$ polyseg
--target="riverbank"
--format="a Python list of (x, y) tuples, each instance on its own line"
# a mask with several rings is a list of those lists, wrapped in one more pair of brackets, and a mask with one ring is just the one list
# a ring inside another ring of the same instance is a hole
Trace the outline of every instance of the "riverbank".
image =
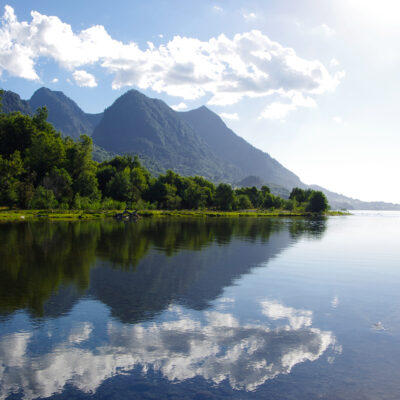
[[(232, 212), (226, 211), (198, 210), (145, 210), (137, 212), (139, 216), (144, 218), (149, 217), (197, 217), (201, 218), (212, 217), (300, 217), (311, 217), (317, 215), (309, 212), (294, 212), (282, 210), (266, 211), (255, 210), (243, 211), (236, 211)], [(35, 220), (45, 219), (56, 220), (73, 220), (111, 218), (117, 213), (121, 213), (121, 210), (28, 210), (0, 210), (0, 221)], [(348, 212), (336, 211), (331, 211), (321, 214), (325, 216), (330, 216), (351, 215)]]

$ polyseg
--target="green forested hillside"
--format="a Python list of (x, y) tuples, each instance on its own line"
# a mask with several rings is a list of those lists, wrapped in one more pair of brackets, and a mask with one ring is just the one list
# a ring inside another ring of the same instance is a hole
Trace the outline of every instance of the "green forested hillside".
[(156, 178), (142, 165), (137, 157), (125, 156), (117, 156), (100, 164), (92, 160), (92, 140), (88, 135), (82, 135), (75, 141), (70, 137), (63, 137), (47, 120), (47, 108), (37, 108), (33, 117), (16, 112), (10, 113), (0, 113), (0, 206), (40, 209), (102, 209), (131, 207), (153, 209), (195, 209), (204, 208), (230, 211), (240, 209), (258, 208), (268, 209), (275, 208), (296, 209), (310, 211), (325, 211), (328, 205), (322, 193), (318, 192), (323, 201), (314, 206), (312, 190), (305, 196), (299, 188), (299, 196), (286, 201), (271, 194), (269, 188), (264, 186), (259, 190), (255, 187), (242, 188), (234, 190), (229, 184), (221, 183), (217, 186), (200, 176), (184, 177), (170, 170)]
[(162, 101), (149, 98), (137, 91), (129, 91), (118, 99), (105, 113), (91, 114), (84, 113), (77, 104), (62, 93), (41, 87), (29, 101), (21, 100), (18, 94), (8, 91), (3, 92), (3, 111), (7, 113), (15, 111), (30, 115), (39, 107), (48, 106), (49, 119), (63, 135), (78, 138), (83, 131), (90, 135), (95, 130), (93, 149), (93, 156), (96, 161), (110, 160), (117, 154), (139, 155), (144, 165), (154, 174), (165, 173), (168, 169), (172, 169), (183, 175), (202, 175), (215, 183), (226, 182), (240, 186), (240, 182), (250, 176), (260, 177), (262, 183), (255, 186), (268, 185), (274, 194), (287, 198), (292, 187), (311, 188), (323, 191), (328, 197), (333, 208), (364, 209), (400, 209), (400, 205), (378, 202), (369, 203), (347, 197), (327, 190), (318, 186), (308, 186), (302, 183), (298, 177), (264, 152), (255, 148), (228, 128), (217, 114), (204, 107), (187, 112), (175, 112)]

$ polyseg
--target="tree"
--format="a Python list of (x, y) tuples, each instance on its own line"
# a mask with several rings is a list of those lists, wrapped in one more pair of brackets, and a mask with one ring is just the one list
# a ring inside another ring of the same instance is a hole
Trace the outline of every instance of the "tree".
[(261, 187), (261, 191), (264, 196), (266, 193), (270, 193), (270, 188), (268, 186), (264, 185)]
[(215, 205), (218, 209), (223, 210), (230, 211), (234, 209), (235, 201), (235, 194), (231, 186), (227, 184), (223, 183), (221, 183), (217, 186), (215, 196)]
[(274, 200), (275, 196), (268, 192), (264, 195), (263, 203), (262, 204), (262, 208), (264, 209), (268, 209), (274, 207)]
[(312, 212), (321, 213), (327, 211), (329, 207), (328, 201), (324, 193), (320, 191), (312, 191), (310, 196), (306, 210)]
[(15, 151), (10, 157), (10, 159), (4, 158), (0, 155), (0, 205), (13, 206), (19, 201), (18, 190), (20, 176), (24, 170), (22, 161), (19, 152)]
[(47, 120), (48, 116), (48, 111), (46, 106), (42, 106), (44, 107), (39, 107), (36, 111), (32, 119), (37, 128), (42, 131), (47, 130), (48, 126)]
[(95, 173), (89, 170), (90, 171), (84, 171), (78, 176), (73, 185), (75, 193), (79, 193), (83, 197), (87, 197), (91, 200), (98, 200), (101, 198), (101, 194), (98, 188), (98, 184), (97, 179)]
[(36, 172), (37, 176), (37, 183), (41, 182), (45, 175), (55, 167), (58, 168), (62, 168), (65, 162), (65, 146), (59, 134), (49, 134), (46, 132), (40, 132), (33, 136), (31, 146), (27, 149), (25, 163), (29, 169)]
[(297, 188), (293, 188), (290, 194), (289, 199), (291, 200), (295, 200), (299, 203), (302, 203), (307, 201), (312, 192), (312, 190), (310, 189), (304, 190), (300, 188), (296, 187)]
[(249, 198), (246, 194), (239, 194), (237, 197), (237, 204), (239, 209), (243, 210), (252, 208), (253, 206)]
[(140, 166), (140, 163), (139, 165), (131, 169), (129, 178), (130, 180), (131, 201), (135, 201), (136, 202), (142, 198), (142, 194), (147, 190), (149, 186), (148, 184), (150, 179), (150, 175), (147, 170)]
[(207, 187), (202, 187), (193, 181), (192, 179), (188, 179), (188, 183), (187, 187), (184, 191), (182, 199), (184, 208), (193, 209), (203, 208), (206, 206), (208, 197), (209, 197), (209, 193), (210, 189)]
[(57, 201), (52, 190), (45, 189), (43, 186), (38, 186), (35, 191), (34, 195), (31, 201), (30, 207), (34, 209), (48, 209), (55, 208), (57, 205)]
[(4, 156), (9, 156), (16, 151), (20, 152), (22, 157), (24, 157), (26, 149), (31, 146), (33, 136), (38, 133), (38, 129), (33, 122), (31, 117), (17, 113), (11, 114), (0, 114), (0, 153)]
[(64, 203), (68, 203), (72, 201), (73, 197), (72, 182), (72, 178), (64, 168), (59, 169), (55, 167), (50, 171), (52, 172), (47, 173), (42, 182), (42, 185), (45, 189), (52, 190), (58, 202)]

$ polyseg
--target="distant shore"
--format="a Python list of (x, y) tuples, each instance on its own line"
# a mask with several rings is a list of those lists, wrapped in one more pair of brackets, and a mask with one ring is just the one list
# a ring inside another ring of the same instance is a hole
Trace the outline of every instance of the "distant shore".
[[(294, 212), (282, 210), (266, 211), (257, 210), (235, 211), (192, 210), (143, 210), (136, 213), (142, 218), (154, 217), (152, 218), (163, 217), (193, 217), (197, 218), (218, 217), (249, 217), (253, 218), (258, 217), (303, 217), (326, 216), (337, 216), (350, 215), (350, 212), (338, 211), (329, 211), (321, 214), (317, 214), (308, 212)], [(81, 220), (109, 218), (113, 218), (117, 212), (118, 214), (123, 210), (30, 210), (0, 210), (0, 221), (11, 221), (34, 220), (48, 219), (49, 220)]]

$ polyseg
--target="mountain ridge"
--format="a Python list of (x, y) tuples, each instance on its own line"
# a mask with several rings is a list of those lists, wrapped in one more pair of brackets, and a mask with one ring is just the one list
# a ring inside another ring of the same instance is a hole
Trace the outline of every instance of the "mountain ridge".
[[(131, 153), (135, 152), (142, 153), (156, 160), (166, 169), (172, 169), (183, 175), (202, 175), (215, 181), (226, 178), (231, 179), (237, 174), (234, 167), (222, 162), (216, 157), (208, 144), (198, 136), (192, 128), (177, 116), (176, 112), (159, 99), (151, 99), (136, 90), (130, 90), (121, 96), (109, 107), (105, 111), (102, 119), (95, 129), (92, 135), (94, 142), (107, 150), (119, 153)], [(221, 169), (227, 174), (220, 174)]]
[(95, 126), (101, 118), (102, 113), (96, 114), (86, 114), (75, 102), (60, 91), (53, 91), (47, 88), (43, 87), (35, 91), (29, 101), (30, 106), (33, 111), (40, 107), (46, 106), (48, 110), (48, 121), (52, 123), (56, 129), (61, 131), (64, 134), (76, 138), (81, 134), (87, 134), (91, 135)]
[(305, 187), (300, 178), (283, 166), (276, 160), (267, 153), (253, 146), (226, 126), (224, 122), (221, 118), (206, 107), (201, 107), (190, 111), (177, 113), (192, 126), (194, 130), (210, 144), (217, 156), (234, 165), (242, 172), (242, 179), (248, 176), (254, 175), (259, 176), (266, 182), (289, 187)]
[[(118, 154), (139, 154), (156, 174), (172, 168), (182, 175), (202, 175), (214, 181), (225, 181), (235, 185), (249, 178), (259, 177), (259, 181), (270, 186), (273, 193), (280, 195), (286, 194), (295, 186), (323, 191), (327, 196), (332, 208), (390, 210), (400, 210), (400, 204), (381, 202), (365, 202), (330, 191), (318, 185), (305, 185), (299, 177), (279, 163), (267, 153), (253, 146), (230, 129), (219, 116), (204, 106), (185, 112), (174, 111), (160, 99), (152, 99), (137, 90), (131, 90), (122, 95), (102, 113), (92, 114), (85, 113), (76, 103), (62, 92), (53, 91), (47, 88), (40, 88), (32, 96), (30, 100), (22, 100), (18, 94), (8, 90), (4, 91), (2, 101), (3, 112), (19, 112), (31, 115), (36, 108), (44, 106), (48, 107), (49, 121), (63, 134), (77, 138), (82, 132), (94, 137), (94, 159), (100, 161)], [(132, 133), (132, 126), (137, 130), (144, 128), (148, 130), (150, 136), (145, 136), (142, 131), (135, 140), (130, 139), (134, 146), (127, 146), (123, 141), (118, 144), (118, 151), (114, 151), (112, 147), (104, 149), (98, 146), (102, 123), (108, 128), (102, 132), (103, 138), (115, 130), (115, 120), (109, 110), (129, 93), (141, 101), (143, 115), (135, 115), (139, 109), (133, 104), (125, 108), (123, 113), (118, 113), (129, 121), (133, 114), (137, 119), (121, 129)], [(226, 139), (230, 142), (233, 151), (227, 151)], [(164, 131), (169, 126), (168, 132), (172, 135), (166, 135)], [(183, 146), (181, 140), (188, 140)], [(248, 165), (249, 158), (253, 165)], [(137, 121), (144, 124), (138, 126)]]

